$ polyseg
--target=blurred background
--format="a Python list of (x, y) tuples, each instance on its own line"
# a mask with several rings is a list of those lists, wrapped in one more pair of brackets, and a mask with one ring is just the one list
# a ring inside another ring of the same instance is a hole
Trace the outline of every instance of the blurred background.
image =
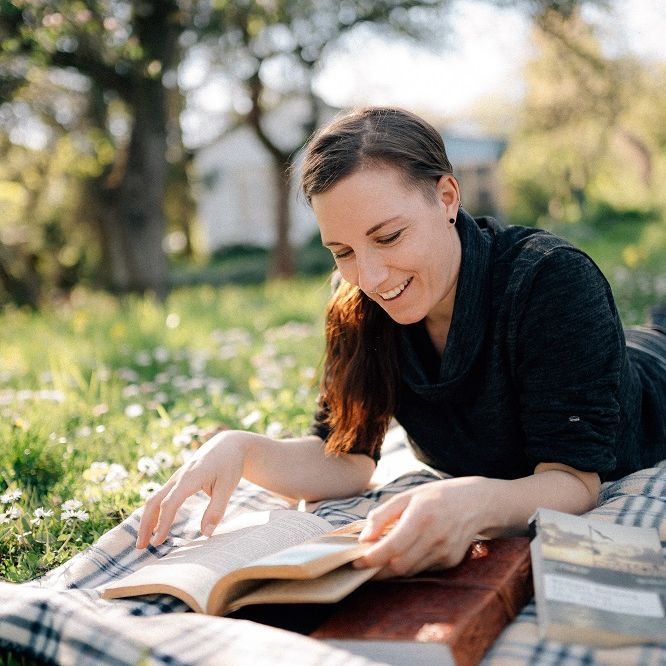
[(626, 317), (640, 322), (648, 303), (666, 299), (666, 129), (666, 4), (659, 0), (228, 0), (0, 0), (0, 307), (40, 308), (82, 289), (104, 289), (115, 293), (150, 292), (161, 298), (182, 284), (250, 282), (329, 271), (331, 257), (322, 249), (312, 214), (295, 193), (300, 151), (312, 130), (344, 109), (363, 104), (395, 104), (422, 114), (441, 131), (462, 188), (463, 205), (475, 215), (490, 214), (512, 223), (542, 226), (566, 237), (590, 253), (611, 280)]

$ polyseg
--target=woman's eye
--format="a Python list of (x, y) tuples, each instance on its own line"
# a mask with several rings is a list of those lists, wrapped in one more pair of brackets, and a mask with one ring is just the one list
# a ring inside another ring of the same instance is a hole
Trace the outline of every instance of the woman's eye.
[(352, 254), (352, 250), (348, 249), (349, 250), (344, 250), (340, 252), (333, 252), (333, 256), (336, 260), (340, 259), (344, 259)]
[(400, 236), (403, 230), (399, 230), (391, 235), (377, 239), (377, 242), (383, 245), (387, 245), (392, 243), (397, 240)]

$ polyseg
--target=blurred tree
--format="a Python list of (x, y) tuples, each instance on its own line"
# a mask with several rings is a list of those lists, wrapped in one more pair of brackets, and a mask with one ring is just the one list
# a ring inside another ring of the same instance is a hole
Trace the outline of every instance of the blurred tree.
[(78, 0), (62, 0), (57, 3), (2, 0), (0, 11), (0, 38), (3, 44), (0, 65), (1, 90), (6, 102), (21, 100), (38, 81), (58, 82), (62, 88), (79, 88), (82, 102), (66, 121), (62, 107), (30, 104), (30, 116), (48, 117), (50, 128), (44, 143), (51, 143), (57, 130), (77, 133), (83, 158), (103, 145), (110, 146), (112, 159), (99, 162), (95, 171), (84, 178), (82, 215), (98, 229), (109, 286), (118, 291), (150, 289), (163, 296), (167, 288), (167, 262), (161, 245), (165, 234), (164, 200), (169, 151), (179, 144), (179, 125), (169, 117), (168, 87), (175, 88), (175, 68), (180, 58), (179, 38), (201, 17), (199, 3), (179, 3), (174, 0), (102, 0), (87, 4)]
[(600, 44), (591, 26), (575, 11), (565, 16), (549, 10), (536, 16), (534, 38), (538, 55), (527, 68), (527, 89), (518, 129), (505, 156), (508, 180), (513, 183), (514, 215), (517, 219), (546, 226), (594, 218), (601, 208), (606, 216), (611, 209), (621, 211), (633, 207), (646, 211), (660, 205), (664, 195), (657, 191), (654, 174), (664, 157), (662, 128), (666, 119), (666, 68), (648, 66), (629, 56), (610, 57), (603, 54)]
[[(352, 29), (380, 27), (394, 35), (441, 42), (448, 0), (368, 0), (331, 3), (326, 0), (59, 0), (55, 2), (28, 0), (0, 0), (0, 131), (7, 139), (2, 150), (20, 146), (33, 162), (8, 177), (7, 184), (21, 186), (26, 194), (22, 209), (23, 225), (33, 221), (30, 211), (41, 211), (43, 246), (53, 248), (58, 264), (53, 270), (64, 285), (76, 279), (94, 242), (81, 223), (96, 232), (108, 286), (118, 291), (150, 289), (163, 296), (169, 283), (163, 245), (166, 227), (165, 206), (182, 219), (184, 207), (176, 193), (186, 189), (166, 186), (170, 176), (182, 180), (188, 157), (182, 148), (179, 120), (183, 94), (178, 68), (185, 54), (201, 49), (207, 59), (216, 51), (229, 77), (236, 83), (237, 122), (249, 124), (273, 158), (279, 200), (274, 275), (289, 275), (293, 265), (288, 239), (288, 173), (296, 152), (318, 122), (321, 105), (312, 81), (329, 54)], [(44, 257), (30, 245), (30, 231), (17, 269), (15, 259), (5, 260), (7, 241), (0, 234), (0, 277), (8, 290), (16, 292), (16, 280), (25, 282), (24, 295), (38, 291)], [(266, 114), (284, 99), (298, 95), (310, 105), (296, 141), (269, 132)], [(545, 6), (560, 5), (567, 11), (586, 0), (523, 0), (523, 4), (538, 17)], [(41, 181), (39, 163), (57, 158), (64, 162), (57, 169), (50, 164)], [(68, 242), (72, 232), (80, 235), (80, 253)]]

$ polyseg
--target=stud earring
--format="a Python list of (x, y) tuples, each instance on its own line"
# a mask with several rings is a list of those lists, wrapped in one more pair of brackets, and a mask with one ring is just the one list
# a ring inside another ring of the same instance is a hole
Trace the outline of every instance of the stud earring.
[(449, 220), (449, 222), (451, 225), (455, 225), (456, 221), (455, 218), (451, 217)]

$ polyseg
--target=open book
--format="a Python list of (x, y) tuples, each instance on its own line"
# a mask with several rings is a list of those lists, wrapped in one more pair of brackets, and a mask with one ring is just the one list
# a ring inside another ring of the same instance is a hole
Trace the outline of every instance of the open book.
[(332, 603), (340, 600), (376, 573), (379, 569), (354, 569), (350, 563), (361, 556), (371, 545), (358, 543), (357, 538), (364, 520), (336, 530), (325, 520), (313, 514), (291, 510), (274, 510), (247, 513), (219, 525), (210, 538), (201, 537), (184, 546), (176, 548), (158, 562), (149, 564), (105, 587), (102, 596), (107, 599), (158, 593), (170, 594), (182, 600), (196, 612), (223, 615), (250, 604), (279, 603)]
[(663, 641), (666, 636), (666, 566), (657, 529), (622, 525), (540, 508), (533, 519), (537, 534), (531, 545), (538, 622), (541, 636), (552, 639), (584, 643), (602, 647)]

